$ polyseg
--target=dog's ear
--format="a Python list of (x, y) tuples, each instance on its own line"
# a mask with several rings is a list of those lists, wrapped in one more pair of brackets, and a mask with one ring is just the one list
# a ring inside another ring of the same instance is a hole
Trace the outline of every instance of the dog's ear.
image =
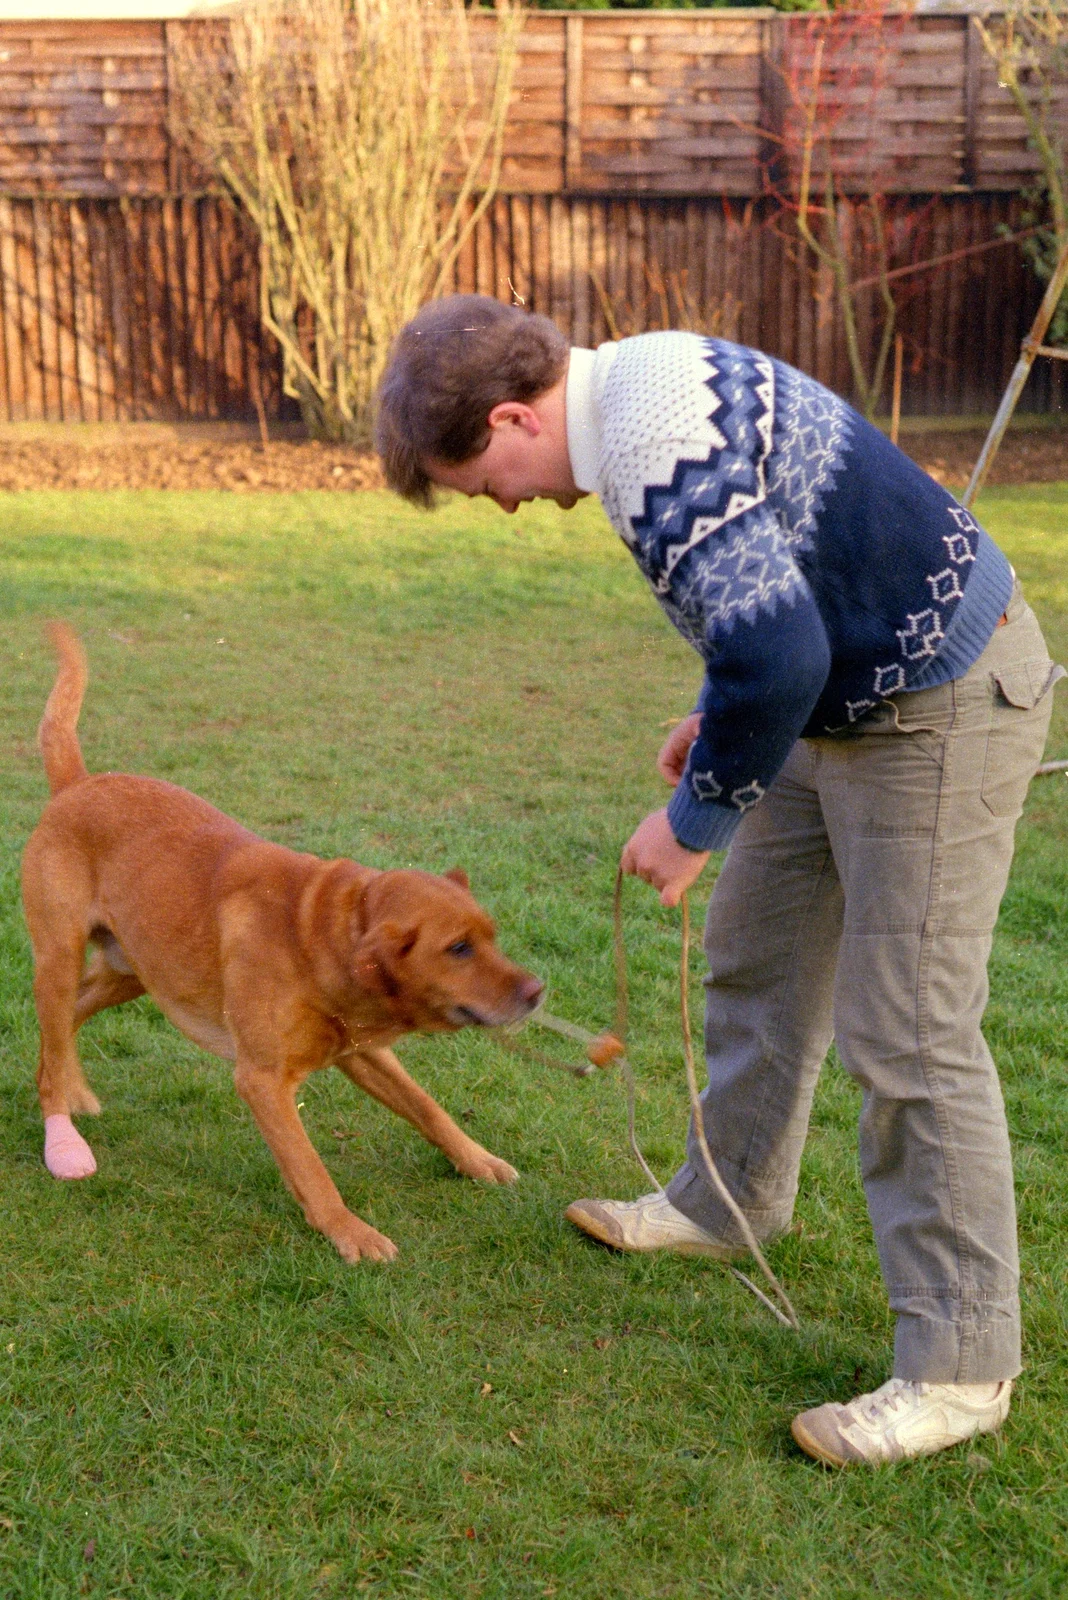
[(355, 976), (361, 988), (369, 992), (388, 996), (396, 993), (396, 986), (392, 981), (380, 956), (376, 935), (372, 933), (357, 941), (354, 951), (354, 968)]
[(470, 886), (468, 875), (464, 869), (460, 867), (455, 867), (446, 871), (443, 875), (445, 878), (457, 884), (465, 890), (469, 890)]
[(387, 921), (374, 926), (358, 943), (355, 950), (355, 971), (360, 984), (371, 991), (391, 996), (397, 993), (396, 969), (399, 963), (410, 953), (418, 939), (418, 926), (404, 927), (395, 922)]
[(396, 922), (388, 921), (378, 926), (376, 933), (380, 942), (380, 948), (389, 956), (396, 960), (404, 959), (415, 946), (419, 933), (418, 925), (403, 927)]

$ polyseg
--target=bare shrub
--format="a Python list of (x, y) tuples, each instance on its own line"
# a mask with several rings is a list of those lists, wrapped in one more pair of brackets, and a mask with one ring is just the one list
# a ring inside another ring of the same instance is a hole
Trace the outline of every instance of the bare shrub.
[[(835, 300), (840, 314), (855, 396), (866, 417), (873, 419), (881, 403), (887, 366), (897, 326), (898, 298), (893, 285), (892, 261), (921, 221), (919, 209), (908, 218), (892, 215), (887, 191), (897, 185), (893, 159), (887, 160), (876, 135), (883, 97), (893, 69), (906, 14), (883, 0), (859, 0), (832, 18), (816, 15), (791, 33), (791, 48), (781, 72), (786, 104), (784, 131), (774, 136), (778, 149), (768, 174), (768, 186), (823, 272), (817, 272), (817, 299), (823, 316)], [(861, 296), (874, 287), (878, 304), (869, 338), (862, 336)]]
[[(1029, 143), (1039, 157), (1040, 169), (1035, 187), (1025, 192), (1026, 211), (1021, 221), (1035, 229), (1023, 246), (1042, 282), (1048, 282), (1068, 245), (1068, 5), (1068, 0), (1009, 0), (1002, 15), (974, 20), (986, 49), (996, 65), (1000, 85), (1009, 92), (1027, 127)], [(1053, 344), (1068, 343), (1068, 291), (1064, 292), (1050, 325), (1049, 338)]]
[(469, 17), (462, 0), (248, 0), (228, 21), (182, 32), (175, 48), (172, 84), (172, 123), (175, 133), (251, 217), (260, 238), (261, 320), (282, 347), (284, 391), (296, 399), (312, 436), (362, 445), (370, 440), (374, 393), (393, 338), (421, 304), (449, 287), (456, 258), (492, 199), (499, 179), (504, 123), (511, 91), (521, 14), (514, 0), (498, 0), (495, 19)]

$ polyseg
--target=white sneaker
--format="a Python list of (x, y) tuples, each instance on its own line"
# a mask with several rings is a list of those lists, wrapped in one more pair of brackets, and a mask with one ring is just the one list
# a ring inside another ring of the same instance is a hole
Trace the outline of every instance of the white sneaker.
[(728, 1259), (745, 1254), (744, 1250), (718, 1239), (695, 1224), (669, 1202), (663, 1193), (655, 1192), (630, 1202), (581, 1198), (566, 1209), (565, 1217), (594, 1239), (620, 1250), (645, 1253), (661, 1250), (689, 1256), (708, 1256), (718, 1259)]
[(934, 1453), (982, 1433), (996, 1431), (1009, 1412), (1012, 1381), (982, 1384), (936, 1384), (893, 1378), (872, 1393), (860, 1396), (846, 1405), (828, 1403), (795, 1416), (790, 1430), (797, 1444), (808, 1454), (831, 1465), (843, 1466), (856, 1462), (878, 1464)]

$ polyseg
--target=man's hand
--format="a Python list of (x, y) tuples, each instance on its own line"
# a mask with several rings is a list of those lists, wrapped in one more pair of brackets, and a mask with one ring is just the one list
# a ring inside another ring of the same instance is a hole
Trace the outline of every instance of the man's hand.
[(699, 733), (702, 719), (701, 713), (692, 713), (675, 727), (661, 748), (657, 760), (657, 770), (670, 786), (675, 787), (681, 779), (689, 752)]
[(666, 811), (662, 809), (647, 816), (640, 824), (624, 848), (621, 859), (622, 868), (625, 873), (637, 876), (659, 891), (662, 905), (669, 908), (677, 905), (683, 893), (692, 886), (708, 861), (710, 852), (694, 852), (679, 844), (673, 835)]

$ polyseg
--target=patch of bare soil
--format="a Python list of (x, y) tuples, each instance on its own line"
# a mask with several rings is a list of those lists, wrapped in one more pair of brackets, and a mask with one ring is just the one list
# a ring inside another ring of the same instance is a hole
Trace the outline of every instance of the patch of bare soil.
[(155, 435), (150, 424), (134, 425), (127, 432), (119, 427), (101, 429), (99, 437), (82, 437), (80, 427), (50, 430), (34, 437), (5, 437), (0, 433), (0, 489), (155, 489), (255, 491), (350, 490), (382, 487), (384, 481), (375, 455), (306, 440), (271, 439), (264, 448), (257, 440), (229, 437), (188, 437), (181, 429), (161, 427)]
[[(1022, 484), (1068, 480), (1068, 429), (1048, 428), (1026, 431), (1022, 428), (1009, 431), (1002, 441), (986, 480), (988, 484)], [(899, 442), (904, 451), (940, 483), (956, 487), (967, 484), (986, 438), (985, 430), (928, 430), (903, 434)]]
[[(123, 425), (8, 426), (0, 430), (0, 489), (223, 489), (237, 492), (326, 490), (345, 491), (383, 487), (381, 470), (375, 455), (297, 438), (271, 438), (265, 446), (246, 429), (227, 425), (173, 425), (148, 423)], [(1068, 429), (1045, 427), (1032, 430), (1012, 429), (1003, 441), (987, 481), (994, 485), (1068, 481)], [(958, 488), (967, 482), (986, 436), (983, 429), (946, 429), (903, 432), (901, 447), (939, 482)]]

